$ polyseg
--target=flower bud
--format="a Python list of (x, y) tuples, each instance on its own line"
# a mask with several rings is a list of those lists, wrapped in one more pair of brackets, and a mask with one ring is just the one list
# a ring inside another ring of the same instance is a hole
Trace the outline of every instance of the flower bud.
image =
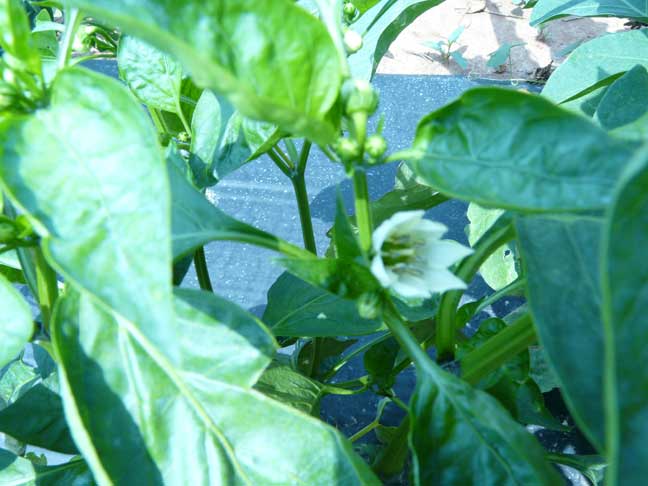
[(363, 41), (362, 36), (358, 33), (348, 28), (344, 34), (344, 42), (345, 48), (348, 54), (352, 54), (360, 50), (363, 45)]
[(359, 315), (364, 319), (373, 319), (377, 318), (380, 312), (381, 304), (380, 296), (376, 293), (372, 292), (373, 293), (366, 293), (361, 295), (356, 304)]
[(355, 6), (352, 2), (345, 2), (343, 6), (343, 12), (345, 19), (345, 20), (350, 21), (349, 22), (353, 20), (356, 15), (357, 10)]
[(376, 90), (367, 82), (363, 80), (347, 80), (342, 87), (342, 98), (347, 115), (359, 112), (363, 112), (369, 115), (373, 114), (376, 110), (378, 105), (378, 95)]
[(357, 159), (361, 156), (362, 151), (360, 146), (356, 140), (345, 137), (341, 137), (337, 142), (335, 146), (335, 150), (338, 155), (343, 162), (350, 162)]
[(378, 134), (373, 134), (366, 140), (365, 147), (365, 151), (370, 157), (374, 159), (378, 159), (383, 156), (387, 149), (387, 144), (383, 136)]

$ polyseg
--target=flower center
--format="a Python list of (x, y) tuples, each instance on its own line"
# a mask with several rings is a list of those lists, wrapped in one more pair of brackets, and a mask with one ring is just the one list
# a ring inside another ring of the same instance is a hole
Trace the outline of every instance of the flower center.
[(398, 273), (412, 273), (417, 274), (421, 273), (420, 266), (421, 255), (419, 251), (425, 244), (425, 240), (417, 235), (407, 234), (395, 234), (389, 236), (383, 244), (381, 251), (381, 255), (384, 265)]

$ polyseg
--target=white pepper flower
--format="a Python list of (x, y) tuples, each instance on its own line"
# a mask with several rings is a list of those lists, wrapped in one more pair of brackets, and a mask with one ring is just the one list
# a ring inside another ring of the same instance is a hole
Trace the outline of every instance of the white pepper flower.
[(441, 238), (447, 231), (447, 227), (440, 223), (423, 219), (424, 211), (407, 211), (397, 213), (380, 225), (373, 233), (372, 240), (374, 255), (371, 265), (371, 271), (383, 286), (396, 295), (408, 300), (423, 299), (448, 290), (467, 288), (465, 283), (448, 270), (449, 266), (472, 253), (471, 249), (453, 240), (442, 240)]

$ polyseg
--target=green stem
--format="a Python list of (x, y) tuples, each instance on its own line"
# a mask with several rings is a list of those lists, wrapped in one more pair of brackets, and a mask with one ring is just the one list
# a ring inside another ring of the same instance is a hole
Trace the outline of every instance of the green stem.
[(388, 333), (384, 333), (361, 346), (357, 348), (351, 352), (340, 359), (322, 379), (323, 381), (327, 381), (333, 378), (339, 371), (342, 368), (351, 360), (355, 357), (364, 352), (373, 346), (382, 342), (390, 338), (392, 336)]
[(194, 259), (194, 264), (199, 284), (201, 289), (206, 291), (213, 292), (213, 289), (208, 270), (204, 248), (203, 246), (202, 246), (195, 250)]
[(407, 327), (398, 311), (389, 297), (385, 295), (385, 304), (383, 310), (383, 320), (406, 354), (418, 368), (424, 367), (431, 363), (431, 360), (427, 353), (412, 333)]
[(292, 172), (294, 172), (295, 168), (295, 166), (290, 158), (283, 151), (278, 144), (272, 149), (276, 152), (275, 153), (283, 162), (290, 170)]
[(355, 215), (360, 237), (360, 244), (363, 251), (367, 254), (370, 252), (372, 243), (372, 220), (366, 175), (366, 173), (361, 169), (356, 168), (353, 173), (353, 177), (355, 204)]
[[(454, 290), (445, 293), (441, 299), (438, 316), (436, 343), (438, 361), (451, 361), (454, 357), (454, 350), (456, 327), (455, 322), (457, 307), (465, 290)], [(513, 224), (506, 224), (498, 228), (493, 228), (476, 244), (474, 253), (464, 260), (458, 267), (456, 273), (457, 277), (465, 282), (470, 282), (481, 266), (491, 254), (514, 237)]]
[(57, 68), (60, 70), (64, 69), (68, 65), (71, 55), (73, 42), (78, 28), (82, 20), (79, 10), (75, 8), (65, 9), (65, 14), (66, 26), (63, 35), (62, 41), (59, 47), (57, 62)]
[(276, 147), (267, 152), (267, 153), (270, 158), (275, 164), (287, 177), (292, 179), (293, 173), (291, 169), (278, 154), (275, 150)]
[(306, 184), (305, 180), (305, 176), (302, 172), (292, 175), (291, 180), (293, 186), (298, 207), (303, 239), (305, 248), (313, 254), (317, 254), (316, 244), (314, 234)]
[(298, 173), (305, 174), (306, 167), (312, 146), (312, 142), (308, 140), (304, 140), (304, 144), (303, 145), (299, 156), (298, 167)]
[(496, 370), (513, 357), (527, 349), (537, 341), (535, 330), (530, 313), (526, 313), (512, 324), (488, 340), (476, 349), (464, 356), (460, 361), (462, 379), (474, 385), (487, 375)]
[(46, 331), (49, 332), (51, 316), (56, 301), (58, 296), (58, 284), (56, 274), (46, 261), (40, 248), (34, 249), (34, 258), (36, 274), (37, 297), (40, 308), (43, 324)]
[(474, 313), (474, 316), (478, 314), (489, 306), (496, 302), (502, 298), (507, 296), (516, 294), (525, 287), (526, 283), (526, 278), (518, 278), (510, 284), (495, 292), (482, 301), (478, 306)]
[(191, 135), (192, 132), (191, 127), (188, 122), (183, 112), (182, 106), (179, 98), (177, 98), (176, 101), (176, 110), (179, 117), (185, 130), (188, 135)]

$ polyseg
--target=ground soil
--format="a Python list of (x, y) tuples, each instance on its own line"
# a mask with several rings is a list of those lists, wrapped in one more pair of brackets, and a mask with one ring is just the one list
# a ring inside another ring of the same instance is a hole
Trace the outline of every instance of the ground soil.
[[(583, 19), (568, 17), (550, 22), (543, 30), (529, 25), (531, 10), (518, 7), (510, 0), (447, 0), (423, 14), (400, 35), (393, 44), (379, 66), (378, 73), (405, 74), (460, 74), (482, 78), (532, 80), (538, 69), (549, 65), (558, 66), (575, 46), (606, 33), (627, 29), (624, 19), (587, 18)], [(427, 41), (437, 41), (445, 39), (461, 24), (466, 28), (456, 45), (470, 66), (465, 70), (453, 61), (445, 61), (440, 54), (422, 44)], [(495, 69), (487, 66), (489, 56), (503, 44), (523, 42), (524, 46), (513, 48), (511, 56), (512, 71), (508, 65)]]

